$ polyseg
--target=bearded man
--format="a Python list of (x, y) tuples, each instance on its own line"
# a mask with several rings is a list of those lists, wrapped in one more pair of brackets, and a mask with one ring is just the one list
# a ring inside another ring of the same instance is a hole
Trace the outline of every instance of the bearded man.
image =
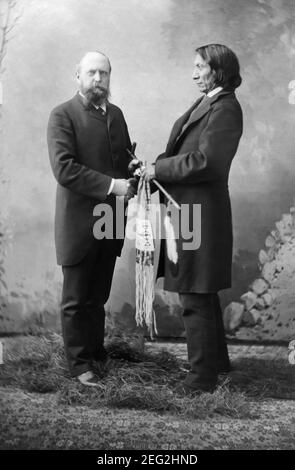
[(116, 204), (116, 196), (125, 196), (128, 192), (128, 164), (130, 160), (127, 151), (131, 146), (128, 130), (122, 111), (108, 100), (111, 70), (110, 61), (106, 55), (97, 51), (86, 53), (78, 65), (76, 74), (79, 90), (73, 98), (55, 108), (51, 113), (48, 126), (48, 145), (51, 167), (58, 184), (57, 189), (55, 223), (55, 236), (57, 263), (62, 266), (63, 276), (63, 285), (61, 305), (61, 319), (65, 351), (71, 374), (84, 385), (98, 386), (98, 378), (93, 371), (93, 364), (107, 359), (104, 344), (105, 312), (104, 305), (109, 297), (116, 258), (120, 255), (123, 243), (123, 237), (110, 239), (94, 237), (93, 230), (96, 219), (93, 215), (94, 207), (101, 202), (110, 206), (114, 215)]

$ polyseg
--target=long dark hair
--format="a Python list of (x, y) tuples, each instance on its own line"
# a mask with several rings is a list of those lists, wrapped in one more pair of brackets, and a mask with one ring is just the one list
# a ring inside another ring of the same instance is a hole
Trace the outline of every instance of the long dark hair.
[(224, 45), (218, 44), (209, 44), (197, 48), (196, 51), (216, 73), (215, 84), (221, 86), (226, 90), (233, 91), (241, 84), (242, 80), (240, 73), (240, 67), (238, 59), (235, 53), (231, 49)]

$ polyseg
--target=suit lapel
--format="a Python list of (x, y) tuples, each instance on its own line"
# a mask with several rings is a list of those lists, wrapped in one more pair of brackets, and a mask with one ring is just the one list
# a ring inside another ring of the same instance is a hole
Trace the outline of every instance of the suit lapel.
[(192, 120), (191, 120), (186, 127), (185, 124), (189, 119), (189, 117), (193, 111), (199, 104), (202, 98), (199, 99), (188, 111), (188, 112), (183, 115), (183, 118), (186, 117), (186, 119), (181, 119), (181, 126), (177, 127), (177, 132), (175, 138), (173, 139), (172, 146), (174, 146), (186, 131), (193, 126), (208, 113), (213, 103), (217, 101), (221, 96), (232, 93), (228, 91), (221, 91), (210, 98), (196, 110)]
[(177, 120), (172, 130), (167, 146), (166, 154), (168, 155), (178, 138), (185, 123), (189, 118), (189, 117), (194, 109), (198, 105), (202, 98), (199, 98), (181, 117)]
[(107, 125), (109, 130), (110, 128), (110, 127), (114, 118), (114, 114), (113, 107), (111, 103), (107, 102)]

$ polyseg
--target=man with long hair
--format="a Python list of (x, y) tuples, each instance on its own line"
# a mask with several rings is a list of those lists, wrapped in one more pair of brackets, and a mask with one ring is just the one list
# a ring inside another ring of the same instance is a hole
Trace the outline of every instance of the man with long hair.
[(184, 394), (199, 391), (212, 391), (216, 386), (219, 372), (229, 372), (230, 366), (218, 291), (231, 287), (232, 242), (232, 219), (228, 183), (229, 172), (232, 160), (237, 150), (243, 127), (242, 111), (234, 91), (241, 83), (239, 62), (233, 51), (224, 45), (216, 44), (209, 44), (196, 49), (193, 77), (202, 95), (174, 124), (165, 152), (158, 157), (154, 166), (147, 166), (144, 173), (151, 179), (156, 178), (169, 192), (178, 204), (188, 207), (189, 220), (185, 221), (186, 226), (193, 226), (193, 207), (195, 203), (201, 206), (201, 246), (197, 249), (186, 249), (190, 240), (184, 237), (184, 230), (180, 227), (177, 243), (178, 259), (176, 264), (169, 260), (164, 241), (161, 246), (158, 276), (164, 276), (164, 290), (178, 292), (183, 309), (183, 318), (186, 332), (188, 355), (190, 370), (179, 388)]

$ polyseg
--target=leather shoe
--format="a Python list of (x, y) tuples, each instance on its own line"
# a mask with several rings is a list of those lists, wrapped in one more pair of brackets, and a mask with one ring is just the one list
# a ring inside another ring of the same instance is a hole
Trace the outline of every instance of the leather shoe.
[(218, 368), (218, 375), (226, 375), (233, 371), (233, 367), (229, 364), (227, 365), (220, 365)]
[(92, 367), (93, 371), (101, 377), (106, 373), (108, 369), (112, 362), (110, 358), (106, 356), (106, 357), (103, 358), (98, 360), (93, 360), (92, 363)]
[(99, 380), (97, 376), (92, 372), (91, 371), (87, 371), (87, 372), (80, 374), (82, 375), (77, 376), (77, 380), (83, 385), (88, 386), (95, 387), (99, 385)]

